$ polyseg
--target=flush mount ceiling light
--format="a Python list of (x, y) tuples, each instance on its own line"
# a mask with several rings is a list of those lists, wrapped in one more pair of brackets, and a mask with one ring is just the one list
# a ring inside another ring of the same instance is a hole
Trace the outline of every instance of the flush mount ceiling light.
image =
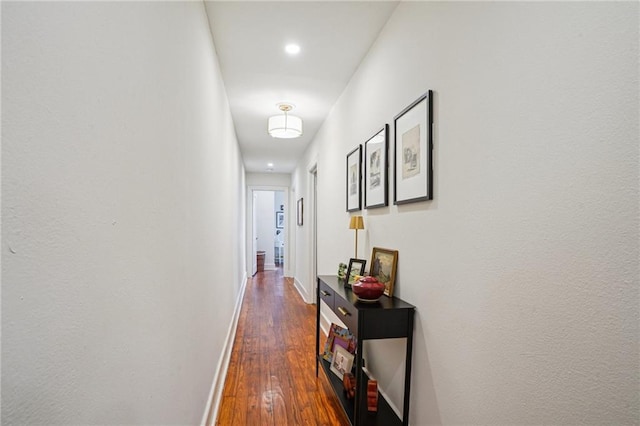
[(281, 115), (273, 116), (268, 119), (268, 133), (275, 138), (296, 138), (302, 135), (302, 121), (299, 117), (287, 114), (293, 109), (293, 105), (286, 103), (280, 103), (276, 105), (284, 113)]

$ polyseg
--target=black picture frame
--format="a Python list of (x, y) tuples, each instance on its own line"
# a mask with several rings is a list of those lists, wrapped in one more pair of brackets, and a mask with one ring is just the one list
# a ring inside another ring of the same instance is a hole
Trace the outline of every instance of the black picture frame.
[(433, 199), (433, 166), (432, 161), (433, 141), (432, 137), (433, 117), (433, 109), (432, 104), (433, 92), (429, 89), (394, 118), (394, 205), (425, 201)]
[(352, 212), (362, 210), (362, 190), (361, 186), (362, 178), (362, 145), (359, 144), (356, 148), (348, 153), (346, 157), (346, 212)]
[(351, 258), (349, 262), (344, 283), (346, 287), (350, 287), (354, 283), (351, 279), (351, 275), (355, 268), (359, 268), (356, 273), (358, 275), (364, 275), (366, 265), (367, 261), (362, 259)]
[(282, 211), (276, 211), (276, 229), (283, 229), (284, 227), (284, 212)]
[(365, 142), (364, 147), (364, 177), (363, 181), (364, 187), (364, 209), (370, 209), (388, 206), (388, 165), (389, 124), (385, 124), (378, 132)]
[(299, 198), (297, 202), (297, 209), (296, 213), (297, 223), (298, 226), (303, 226), (303, 198)]

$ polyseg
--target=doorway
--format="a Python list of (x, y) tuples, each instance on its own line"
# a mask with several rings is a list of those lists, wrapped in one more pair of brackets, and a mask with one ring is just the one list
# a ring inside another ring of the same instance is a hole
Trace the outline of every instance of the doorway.
[(250, 277), (263, 270), (274, 270), (282, 268), (284, 274), (288, 258), (287, 254), (288, 240), (287, 225), (289, 221), (288, 210), (287, 188), (250, 187), (248, 198), (249, 205), (247, 206), (250, 213), (247, 221), (248, 233), (247, 231), (248, 270)]

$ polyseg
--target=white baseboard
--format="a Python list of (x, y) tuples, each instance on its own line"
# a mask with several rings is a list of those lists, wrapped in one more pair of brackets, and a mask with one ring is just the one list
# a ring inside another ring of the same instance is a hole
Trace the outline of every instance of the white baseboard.
[(264, 270), (276, 270), (276, 266), (275, 263), (265, 263), (264, 268)]
[(303, 286), (295, 276), (294, 278), (294, 285), (296, 289), (301, 296), (304, 302), (308, 304), (314, 303), (308, 298), (308, 294), (307, 292), (304, 288)]
[(238, 322), (247, 283), (247, 275), (245, 272), (242, 282), (239, 294), (236, 303), (231, 322), (229, 327), (221, 357), (218, 363), (205, 409), (205, 411), (200, 424), (203, 426), (209, 426), (207, 422), (210, 416), (212, 420), (211, 425), (215, 424), (220, 405), (226, 377), (227, 374)]
[(322, 311), (322, 309), (321, 308), (320, 317), (320, 327), (322, 331), (325, 335), (326, 336), (328, 335), (331, 323), (331, 322)]

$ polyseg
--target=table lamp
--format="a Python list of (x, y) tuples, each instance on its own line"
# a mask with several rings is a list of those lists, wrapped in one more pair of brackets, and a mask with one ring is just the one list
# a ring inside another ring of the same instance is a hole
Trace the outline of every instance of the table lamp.
[(358, 242), (358, 230), (363, 229), (364, 229), (363, 217), (361, 216), (353, 216), (350, 218), (350, 222), (349, 229), (355, 230), (355, 253), (354, 258), (358, 258), (357, 254)]

